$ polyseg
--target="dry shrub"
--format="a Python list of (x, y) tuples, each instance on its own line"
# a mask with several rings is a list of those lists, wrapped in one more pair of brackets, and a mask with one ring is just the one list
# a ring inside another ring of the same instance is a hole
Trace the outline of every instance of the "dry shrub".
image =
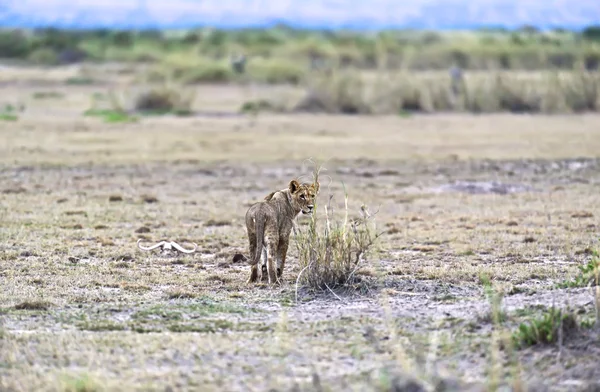
[(186, 115), (192, 113), (192, 108), (195, 97), (195, 91), (180, 85), (172, 83), (164, 83), (159, 85), (128, 89), (120, 92), (114, 91), (109, 91), (108, 98), (109, 109), (121, 113), (137, 112), (143, 114), (169, 114)]
[(234, 74), (229, 62), (222, 60), (217, 60), (193, 57), (181, 54), (171, 54), (164, 58), (163, 62), (151, 68), (145, 76), (147, 81), (160, 82), (167, 82), (175, 80), (182, 84), (217, 83), (221, 83), (228, 82), (234, 79)]
[(18, 304), (13, 307), (17, 310), (48, 310), (53, 304), (47, 301), (33, 300), (35, 301), (26, 301)]
[(527, 113), (575, 113), (589, 111), (596, 111), (600, 109), (600, 74), (582, 69), (578, 71), (561, 73), (553, 72), (478, 72), (466, 74), (461, 81), (455, 83), (447, 73), (411, 73), (403, 71), (393, 73), (389, 72), (381, 73), (370, 79), (356, 72), (344, 71), (336, 71), (314, 77), (307, 85), (307, 95), (295, 106), (295, 111), (356, 114), (396, 114), (408, 112), (422, 112), (427, 113), (452, 111), (457, 112), (485, 113), (500, 112)]
[(304, 79), (305, 69), (296, 62), (286, 59), (267, 59), (257, 58), (251, 60), (248, 65), (248, 73), (250, 79), (259, 82), (270, 84), (291, 84), (295, 85), (300, 83)]
[(232, 80), (234, 76), (231, 67), (224, 63), (220, 62), (206, 62), (190, 67), (179, 68), (174, 70), (174, 76), (184, 84), (216, 83), (228, 82)]
[[(377, 234), (370, 215), (365, 208), (361, 209), (362, 214), (361, 218), (349, 220), (348, 211), (348, 196), (346, 192), (345, 197), (345, 214), (343, 220), (337, 222), (333, 217), (333, 209), (331, 203), (333, 196), (330, 196), (328, 205), (324, 207), (325, 222), (322, 228), (318, 218), (318, 206), (316, 202), (310, 222), (305, 230), (297, 229), (296, 234), (296, 244), (299, 256), (299, 263), (302, 269), (298, 277), (298, 282), (314, 289), (331, 291), (337, 288), (350, 287), (359, 282), (357, 272), (365, 260), (365, 255), (381, 234)], [(317, 167), (313, 173), (313, 181), (318, 182), (321, 168)]]
[(173, 83), (164, 83), (160, 85), (138, 87), (138, 86), (127, 88), (119, 91), (115, 90), (110, 90), (107, 95), (106, 99), (100, 100), (92, 96), (91, 108), (86, 111), (86, 115), (99, 115), (105, 117), (105, 120), (115, 120), (110, 122), (121, 122), (117, 120), (137, 119), (133, 114), (138, 113), (144, 115), (155, 115), (165, 114), (188, 115), (192, 113), (192, 109), (195, 96), (195, 90)]
[(309, 82), (308, 94), (297, 104), (294, 110), (300, 112), (318, 112), (333, 113), (356, 114), (367, 114), (371, 113), (371, 108), (366, 99), (366, 86), (365, 82), (360, 74), (352, 71), (345, 71), (341, 72), (328, 72), (319, 75)]
[(193, 93), (175, 87), (165, 86), (160, 87), (154, 87), (140, 93), (135, 100), (134, 106), (137, 111), (157, 113), (169, 113), (184, 114), (191, 113), (194, 97)]

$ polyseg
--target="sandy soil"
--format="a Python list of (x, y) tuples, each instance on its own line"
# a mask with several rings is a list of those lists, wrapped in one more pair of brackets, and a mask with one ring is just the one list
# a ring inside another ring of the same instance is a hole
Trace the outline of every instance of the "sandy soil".
[[(413, 376), (425, 390), (489, 390), (497, 383), (514, 387), (520, 382), (531, 390), (582, 391), (599, 385), (600, 340), (593, 328), (583, 327), (562, 337), (562, 343), (512, 350), (502, 339), (524, 322), (543, 314), (549, 306), (571, 308), (586, 326), (594, 321), (596, 302), (592, 288), (559, 288), (563, 282), (573, 279), (598, 246), (600, 206), (600, 116), (431, 115), (410, 118), (292, 115), (263, 115), (253, 119), (235, 113), (249, 90), (232, 86), (198, 87), (198, 106), (224, 115), (150, 117), (133, 124), (104, 124), (101, 119), (82, 116), (94, 93), (105, 93), (108, 85), (66, 86), (58, 70), (42, 86), (40, 74), (3, 86), (5, 101), (26, 103), (18, 122), (0, 122), (0, 389), (9, 391), (78, 390), (334, 390), (402, 390)], [(295, 286), (299, 268), (293, 239), (282, 287), (246, 284), (250, 266), (232, 261), (234, 253), (248, 253), (243, 218), (249, 205), (311, 170), (303, 161), (309, 157), (327, 160), (321, 201), (333, 194), (336, 210), (343, 209), (343, 183), (349, 195), (349, 211), (355, 217), (363, 203), (376, 212), (377, 227), (385, 233), (361, 265), (362, 286), (333, 295)], [(199, 244), (197, 252), (188, 255), (136, 249), (138, 238), (146, 245), (165, 239)], [(503, 323), (492, 322), (492, 301), (484, 293), (484, 275), (502, 297)], [(269, 93), (267, 88), (256, 88), (255, 94)]]

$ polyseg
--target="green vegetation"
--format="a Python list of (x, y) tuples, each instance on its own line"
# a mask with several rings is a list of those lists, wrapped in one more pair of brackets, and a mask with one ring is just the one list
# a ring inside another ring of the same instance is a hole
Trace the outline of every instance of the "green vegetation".
[(133, 122), (137, 122), (137, 117), (131, 116), (124, 112), (117, 110), (108, 109), (104, 110), (90, 109), (83, 113), (86, 116), (100, 117), (107, 123), (114, 123)]
[(37, 100), (46, 99), (59, 99), (64, 97), (64, 94), (54, 91), (39, 91), (41, 92), (37, 92), (32, 95), (34, 99), (39, 99)]
[(538, 344), (549, 344), (556, 343), (561, 335), (564, 341), (578, 329), (578, 323), (574, 314), (554, 307), (550, 307), (538, 318), (532, 319), (520, 324), (517, 331), (513, 335), (513, 340), (516, 346), (521, 348)]
[(84, 116), (94, 116), (102, 118), (107, 123), (137, 122), (140, 118), (132, 113), (145, 116), (172, 114), (180, 116), (185, 116), (193, 113), (192, 108), (195, 96), (194, 91), (185, 89), (180, 86), (164, 83), (161, 85), (148, 87), (139, 91), (125, 91), (124, 93), (134, 100), (132, 103), (124, 102), (123, 97), (116, 92), (111, 90), (107, 97), (97, 95), (91, 96), (91, 108), (84, 112)]
[(17, 106), (10, 104), (5, 104), (3, 108), (0, 109), (0, 120), (5, 121), (17, 121), (19, 118), (18, 113), (24, 112), (25, 108), (22, 104)]
[(98, 392), (104, 390), (104, 387), (95, 379), (91, 376), (85, 373), (76, 376), (70, 375), (64, 375), (61, 379), (61, 383), (62, 391), (67, 392)]
[(572, 280), (561, 283), (559, 287), (565, 288), (572, 287), (585, 287), (591, 284), (591, 285), (596, 286), (600, 285), (600, 255), (598, 250), (592, 250), (592, 257), (586, 264), (578, 266), (579, 274)]
[[(345, 31), (331, 32), (296, 30), (280, 26), (268, 29), (164, 31), (70, 31), (44, 29), (31, 32), (8, 30), (0, 31), (0, 51), (5, 57), (16, 58), (36, 64), (55, 64), (79, 61), (130, 63), (138, 83), (150, 86), (136, 98), (131, 109), (143, 114), (191, 114), (194, 95), (183, 88), (200, 83), (252, 83), (298, 85), (306, 91), (305, 96), (293, 106), (285, 109), (292, 111), (350, 114), (394, 114), (405, 117), (411, 113), (457, 112), (480, 113), (502, 112), (525, 113), (579, 113), (600, 110), (600, 43), (595, 26), (578, 33), (560, 30), (542, 33), (528, 27), (515, 31), (428, 32), (424, 31), (383, 31), (376, 34), (362, 34)], [(92, 85), (102, 79), (95, 75), (86, 74), (67, 78), (64, 83), (71, 85)], [(254, 113), (280, 107), (276, 98), (257, 107), (241, 108), (246, 112)], [(120, 122), (132, 120), (111, 114), (106, 122)], [(447, 72), (453, 65), (463, 68), (462, 74)], [(5, 120), (16, 121), (15, 113), (0, 115)], [(245, 61), (233, 63), (239, 54), (247, 56)], [(140, 73), (136, 64), (144, 67)]]
[[(6, 29), (0, 32), (0, 51), (5, 57), (22, 59), (39, 64), (67, 63), (84, 59), (95, 61), (158, 62), (166, 56), (183, 55), (191, 58), (219, 61), (234, 53), (243, 53), (268, 59), (265, 66), (272, 69), (265, 75), (287, 74), (286, 78), (295, 79), (297, 74), (289, 72), (302, 62), (316, 64), (334, 62), (342, 66), (365, 68), (387, 67), (413, 69), (444, 69), (453, 64), (470, 69), (537, 69), (548, 68), (571, 69), (579, 60), (589, 69), (597, 69), (600, 64), (600, 40), (597, 26), (590, 26), (579, 33), (558, 29), (547, 32), (540, 32), (528, 27), (513, 31), (491, 30), (440, 33), (430, 31), (388, 30), (373, 34), (363, 34), (346, 31), (337, 32), (293, 29), (285, 26), (277, 26), (272, 28), (260, 29), (220, 30), (208, 28), (184, 31), (114, 31), (108, 30), (70, 31), (47, 28), (30, 31)], [(203, 80), (210, 74), (221, 79), (230, 72), (228, 67), (212, 67), (213, 72), (200, 73), (199, 78)], [(273, 59), (286, 59), (287, 65)]]
[(89, 321), (85, 321), (78, 324), (78, 328), (81, 330), (94, 331), (92, 332), (109, 331), (120, 331), (125, 330), (125, 325), (121, 324), (107, 320), (99, 321), (93, 322)]

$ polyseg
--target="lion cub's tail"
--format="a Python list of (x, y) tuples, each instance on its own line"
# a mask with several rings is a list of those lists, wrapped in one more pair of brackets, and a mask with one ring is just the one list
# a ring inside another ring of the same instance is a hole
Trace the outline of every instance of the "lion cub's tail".
[(254, 255), (250, 255), (251, 259), (249, 261), (250, 265), (256, 265), (260, 261), (263, 249), (264, 237), (265, 221), (264, 217), (263, 219), (257, 218), (259, 219), (255, 219), (255, 229), (257, 245), (256, 248), (256, 252)]

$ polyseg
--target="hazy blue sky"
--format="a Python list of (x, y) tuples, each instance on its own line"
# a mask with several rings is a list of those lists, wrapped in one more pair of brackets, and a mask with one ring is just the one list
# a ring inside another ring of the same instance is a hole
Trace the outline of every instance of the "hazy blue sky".
[(600, 0), (387, 0), (66, 0), (0, 0), (0, 26), (39, 26), (43, 25), (77, 27), (187, 27), (200, 25), (229, 26), (262, 25), (279, 21), (291, 24), (326, 28), (345, 26), (373, 29), (390, 26), (440, 29), (487, 26), (517, 27), (526, 24), (542, 27), (559, 27), (579, 28), (592, 24), (600, 24)]

